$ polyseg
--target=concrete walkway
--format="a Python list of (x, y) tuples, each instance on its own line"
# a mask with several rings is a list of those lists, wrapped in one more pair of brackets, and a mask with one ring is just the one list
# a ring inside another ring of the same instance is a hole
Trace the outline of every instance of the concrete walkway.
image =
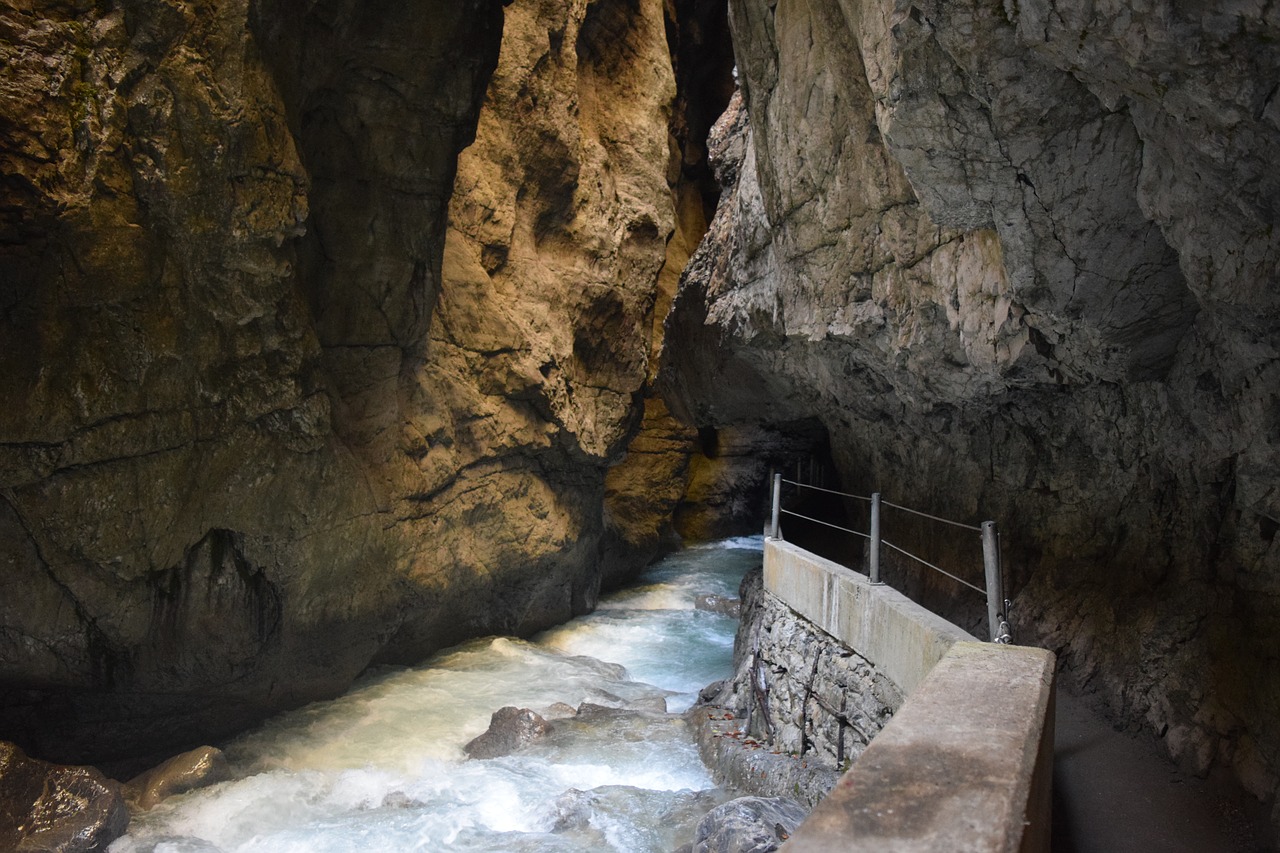
[(1055, 740), (1053, 853), (1268, 853), (1274, 851), (1260, 825), (1260, 807), (1225, 784), (1218, 785), (1181, 772), (1159, 753), (1151, 740), (1115, 731), (1106, 719), (1091, 710), (1085, 701), (1058, 689)]

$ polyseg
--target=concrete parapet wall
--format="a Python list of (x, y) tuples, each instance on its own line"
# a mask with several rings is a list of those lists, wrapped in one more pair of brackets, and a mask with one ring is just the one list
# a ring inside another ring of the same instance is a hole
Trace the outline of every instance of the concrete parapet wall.
[(861, 849), (895, 853), (920, 853), (940, 851), (980, 853), (1029, 853), (1049, 850), (1054, 656), (1041, 649), (966, 642), (955, 644), (786, 845), (785, 853), (812, 853)]
[(765, 542), (764, 587), (818, 627), (866, 658), (907, 695), (903, 705), (782, 850), (788, 853), (813, 853), (858, 849), (905, 853), (946, 850), (976, 853), (1037, 853), (1050, 850), (1054, 654), (1041, 649), (983, 643), (886, 586), (872, 585), (865, 577), (780, 540)]
[(874, 585), (864, 576), (782, 540), (767, 539), (764, 547), (764, 588), (815, 625), (868, 659), (905, 694), (909, 695), (955, 642), (977, 640), (973, 636), (914, 602), (887, 585)]

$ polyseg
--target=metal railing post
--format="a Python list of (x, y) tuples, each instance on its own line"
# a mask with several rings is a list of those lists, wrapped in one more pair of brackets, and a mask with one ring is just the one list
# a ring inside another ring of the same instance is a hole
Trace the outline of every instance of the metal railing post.
[(880, 583), (880, 546), (881, 542), (880, 525), (881, 497), (879, 492), (875, 492), (871, 496), (870, 525), (869, 576), (871, 583), (876, 584)]
[(1004, 602), (997, 524), (993, 521), (986, 521), (981, 524), (988, 614), (990, 637), (993, 642), (999, 641), (1005, 633), (1002, 629)]
[(775, 473), (773, 478), (772, 491), (772, 504), (771, 513), (770, 538), (779, 539), (780, 529), (780, 505), (781, 497), (782, 473)]

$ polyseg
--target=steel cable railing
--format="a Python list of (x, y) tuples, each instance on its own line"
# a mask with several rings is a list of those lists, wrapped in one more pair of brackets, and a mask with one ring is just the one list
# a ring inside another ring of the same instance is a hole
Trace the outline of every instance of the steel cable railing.
[[(878, 492), (864, 496), (782, 478), (781, 473), (773, 476), (772, 510), (769, 536), (781, 539), (780, 519), (784, 514), (857, 536), (869, 541), (868, 572), (872, 583), (880, 584), (880, 545), (884, 546), (986, 597), (991, 641), (1006, 643), (1010, 641), (1007, 617), (1008, 602), (1004, 600), (998, 528), (993, 520), (974, 525), (955, 521), (883, 500)], [(950, 526), (981, 533), (986, 588), (977, 586), (883, 538), (881, 534), (881, 507), (887, 507)], [(810, 490), (870, 503), (870, 532), (863, 532), (780, 507), (783, 483)]]
[(844, 527), (812, 517), (807, 516), (785, 509), (781, 509), (782, 514), (789, 515), (857, 536), (861, 537), (865, 539), (871, 539), (870, 534)]
[(911, 553), (887, 540), (881, 540), (885, 546), (967, 587), (976, 591), (981, 595), (986, 595), (986, 590), (959, 577), (941, 568), (918, 556)]
[(887, 501), (881, 501), (882, 505), (906, 512), (921, 517), (937, 522), (981, 533), (982, 527), (955, 521), (906, 507)]
[(785, 484), (793, 485), (801, 488), (852, 498), (866, 502), (870, 502), (874, 499), (870, 496), (864, 496), (852, 494), (791, 480), (784, 479), (780, 481)]

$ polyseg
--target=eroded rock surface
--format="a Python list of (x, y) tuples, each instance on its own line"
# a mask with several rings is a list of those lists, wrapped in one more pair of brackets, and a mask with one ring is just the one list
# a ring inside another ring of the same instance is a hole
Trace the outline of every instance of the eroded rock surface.
[[(674, 408), (701, 427), (821, 419), (844, 486), (964, 521), (999, 520), (1017, 635), (1057, 650), (1067, 677), (1102, 695), (1114, 711), (1163, 735), (1171, 755), (1199, 771), (1225, 764), (1261, 798), (1277, 791), (1280, 741), (1268, 721), (1280, 711), (1275, 646), (1279, 626), (1280, 410), (1276, 408), (1280, 232), (1274, 200), (1280, 126), (1276, 90), (1280, 13), (1272, 4), (1207, 7), (1145, 3), (1005, 3), (863, 0), (732, 0), (730, 7), (744, 104), (732, 107), (712, 134), (711, 149), (725, 192), (709, 233), (686, 273), (667, 328), (664, 375)], [(929, 526), (886, 518), (885, 537), (976, 575), (975, 544)], [(963, 592), (892, 569), (899, 581), (964, 620)]]
[(700, 429), (697, 452), (689, 457), (688, 485), (681, 501), (674, 509), (674, 526), (687, 539), (701, 540), (760, 533), (769, 511), (769, 476), (777, 470), (789, 470), (800, 460), (809, 458), (815, 446), (826, 439), (816, 422), (772, 426), (748, 425)]
[(652, 561), (661, 550), (673, 547), (684, 533), (671, 517), (687, 496), (690, 458), (700, 452), (696, 433), (689, 424), (674, 417), (652, 384), (657, 372), (665, 322), (683, 270), (703, 236), (719, 196), (719, 187), (710, 170), (705, 144), (706, 134), (734, 92), (732, 46), (727, 25), (727, 6), (715, 0), (675, 0), (667, 5), (676, 13), (668, 23), (667, 39), (671, 46), (678, 93), (669, 121), (669, 142), (673, 155), (667, 175), (674, 198), (674, 230), (667, 241), (665, 259), (658, 275), (651, 320), (650, 358), (646, 383), (643, 420), (621, 459), (610, 468), (606, 478), (604, 547), (601, 555), (605, 587), (614, 586), (630, 573)]

